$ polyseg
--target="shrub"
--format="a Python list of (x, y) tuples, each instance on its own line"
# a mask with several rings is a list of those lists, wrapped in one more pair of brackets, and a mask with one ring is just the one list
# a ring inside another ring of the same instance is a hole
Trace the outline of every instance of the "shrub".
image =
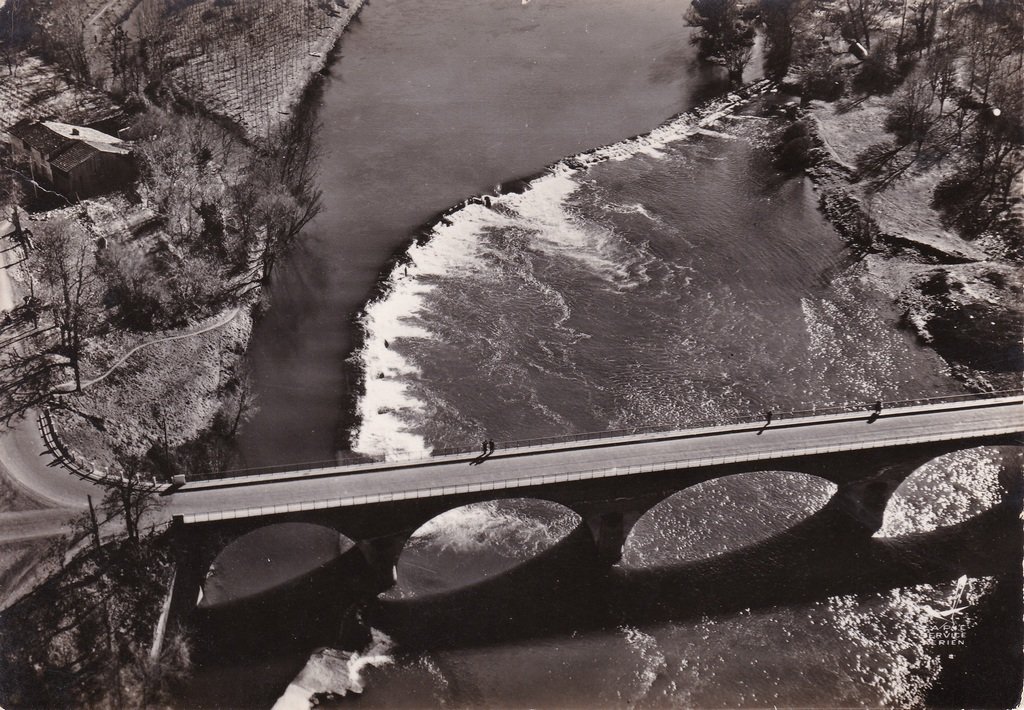
[(776, 167), (784, 171), (797, 172), (805, 169), (813, 163), (811, 152), (813, 145), (809, 136), (804, 135), (792, 139), (782, 145), (775, 162)]

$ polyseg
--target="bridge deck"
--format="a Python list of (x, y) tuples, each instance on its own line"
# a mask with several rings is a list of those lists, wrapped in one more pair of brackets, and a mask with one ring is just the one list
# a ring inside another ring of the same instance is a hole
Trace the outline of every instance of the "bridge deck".
[(396, 464), (369, 464), (190, 483), (169, 497), (167, 511), (190, 523), (370, 504), (414, 498), (441, 496), (560, 483), (591, 478), (638, 475), (648, 472), (701, 467), (735, 462), (764, 461), (766, 470), (776, 461), (796, 456), (1001, 435), (1024, 433), (1024, 397), (1018, 396), (951, 404), (929, 405), (887, 410), (873, 423), (866, 412), (778, 420), (759, 436), (760, 424), (747, 424), (499, 450), (480, 465), (468, 465), (473, 456), (457, 455)]

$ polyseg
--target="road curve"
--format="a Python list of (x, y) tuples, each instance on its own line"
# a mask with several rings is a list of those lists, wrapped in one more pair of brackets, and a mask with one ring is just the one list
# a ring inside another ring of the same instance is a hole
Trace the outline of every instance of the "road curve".
[[(0, 474), (10, 486), (44, 508), (57, 508), (80, 509), (87, 505), (86, 496), (91, 494), (95, 497), (102, 494), (101, 489), (92, 483), (75, 478), (60, 466), (52, 466), (52, 458), (48, 455), (37, 427), (35, 412), (30, 411), (4, 431), (0, 432)], [(12, 310), (15, 305), (15, 295), (13, 285), (7, 271), (9, 251), (0, 251), (0, 312)], [(4, 533), (0, 523), (0, 539)]]

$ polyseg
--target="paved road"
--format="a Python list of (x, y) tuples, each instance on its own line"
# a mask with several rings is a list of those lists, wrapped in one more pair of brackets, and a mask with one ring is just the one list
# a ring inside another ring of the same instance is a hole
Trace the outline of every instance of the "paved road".
[[(23, 507), (38, 507), (37, 512), (11, 514), (0, 511), (0, 542), (59, 534), (63, 528), (61, 521), (71, 517), (86, 506), (86, 495), (101, 496), (102, 492), (97, 485), (73, 477), (63, 468), (51, 465), (52, 461), (45, 453), (45, 447), (37, 428), (34, 412), (30, 412), (25, 417), (0, 434), (0, 484), (11, 489), (22, 499)], [(11, 310), (15, 304), (15, 293), (6, 268), (10, 258), (17, 259), (21, 252), (17, 250), (4, 251), (10, 246), (9, 240), (0, 240), (0, 312)], [(33, 515), (36, 521), (30, 524), (27, 519)]]
[(303, 502), (304, 508), (360, 504), (379, 500), (444, 494), (443, 490), (468, 487), (475, 490), (553, 482), (594, 470), (606, 475), (629, 475), (631, 467), (694, 467), (722, 457), (743, 460), (769, 459), (808, 453), (809, 448), (837, 447), (840, 451), (873, 448), (913, 441), (935, 441), (985, 435), (1024, 432), (1024, 396), (955, 405), (936, 405), (887, 411), (876, 421), (868, 422), (868, 413), (825, 416), (777, 421), (760, 436), (756, 425), (721, 427), (678, 434), (652, 434), (572, 444), (551, 445), (498, 452), (480, 465), (472, 466), (466, 456), (445, 457), (410, 465), (372, 464), (293, 474), (273, 482), (265, 477), (188, 484), (168, 498), (167, 513), (185, 515), (187, 521), (207, 519), (206, 514), (230, 511), (229, 518), (244, 514), (276, 512)]
[(79, 513), (78, 511), (60, 508), (0, 513), (0, 543), (16, 542), (42, 538), (53, 537), (57, 534), (61, 534), (69, 530), (69, 524)]

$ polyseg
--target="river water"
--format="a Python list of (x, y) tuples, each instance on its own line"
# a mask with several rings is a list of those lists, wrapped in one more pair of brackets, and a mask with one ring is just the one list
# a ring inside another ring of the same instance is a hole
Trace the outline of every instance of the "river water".
[[(682, 20), (685, 2), (575, 0), (392, 2), (373, 0), (346, 38), (323, 95), (325, 210), (312, 227), (304, 248), (282, 268), (273, 290), (273, 309), (254, 335), (253, 359), (262, 409), (243, 440), (250, 465), (331, 458), (343, 443), (372, 456), (421, 453), (486, 437), (505, 440), (641, 425), (728, 418), (743, 413), (961, 392), (942, 361), (896, 327), (896, 308), (818, 212), (810, 183), (772, 170), (770, 142), (783, 125), (754, 106), (701, 131), (686, 123), (659, 142), (620, 143), (608, 161), (583, 170), (564, 163), (510, 192), (467, 204), (424, 233), (419, 227), (447, 208), (517, 177), (533, 176), (560, 158), (644, 132), (723, 90), (717, 70), (696, 65)], [(799, 474), (769, 472), (701, 485), (664, 502), (637, 523), (610, 583), (623, 596), (589, 602), (597, 619), (551, 631), (415, 650), (401, 646), (385, 619), (362, 654), (315, 653), (308, 674), (316, 688), (363, 692), (356, 704), (374, 707), (830, 706), (920, 704), (939, 688), (964, 688), (956, 668), (987, 658), (1006, 669), (1006, 644), (977, 652), (979, 629), (1020, 622), (1019, 597), (1009, 610), (987, 602), (1019, 572), (1019, 528), (999, 514), (1000, 501), (1019, 499), (1020, 455), (1008, 450), (982, 449), (944, 457), (919, 470), (897, 493), (879, 537), (862, 551), (878, 579), (814, 578), (792, 586), (772, 572), (793, 564), (773, 535), (813, 518), (834, 492), (829, 483)], [(427, 598), (459, 598), (461, 627), (487, 626), (504, 608), (455, 594), (554, 548), (580, 523), (567, 511), (524, 501), (470, 506), (439, 517), (411, 539), (386, 602), (393, 607)], [(684, 594), (680, 585), (700, 587), (692, 565), (765, 544), (747, 561), (766, 570), (761, 580)], [(946, 645), (935, 610), (965, 607), (956, 622), (965, 637)], [(651, 609), (638, 612), (627, 599), (639, 578), (652, 596)], [(1009, 545), (986, 547), (978, 541), (996, 530)], [(302, 706), (304, 693), (292, 688), (283, 704)]]
[(717, 73), (694, 64), (682, 17), (686, 5), (676, 0), (592, 2), (557, 0), (539, 2), (441, 0), (433, 3), (373, 0), (343, 39), (341, 56), (326, 79), (320, 114), (322, 123), (324, 211), (303, 235), (303, 248), (284, 263), (272, 289), (272, 310), (255, 331), (250, 357), (259, 393), (259, 413), (243, 433), (243, 449), (249, 466), (332, 459), (350, 423), (346, 419), (357, 369), (345, 362), (355, 344), (354, 318), (376, 287), (382, 266), (411, 239), (418, 227), (448, 207), (510, 179), (534, 174), (561, 157), (647, 131), (715, 89)]

